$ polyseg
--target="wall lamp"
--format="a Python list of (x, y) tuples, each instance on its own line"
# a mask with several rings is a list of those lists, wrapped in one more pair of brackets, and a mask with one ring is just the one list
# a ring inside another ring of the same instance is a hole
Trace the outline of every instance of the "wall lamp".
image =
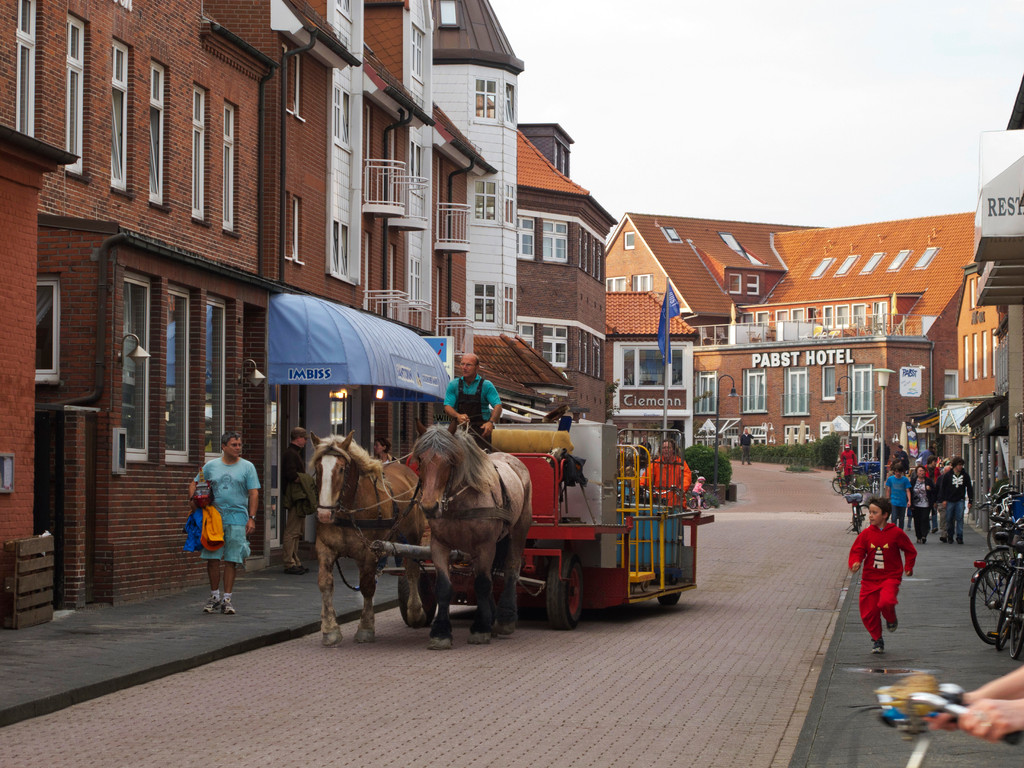
[(256, 386), (261, 384), (266, 380), (266, 376), (261, 372), (260, 372), (254, 359), (248, 358), (243, 361), (243, 377), (246, 363), (251, 363), (254, 369), (248, 378), (249, 385)]
[[(135, 362), (139, 363), (148, 359), (152, 356), (142, 345), (139, 336), (134, 333), (128, 333), (123, 336), (122, 341), (122, 348), (125, 341), (129, 339), (134, 339), (135, 343), (135, 347), (126, 355)], [(123, 358), (123, 349), (119, 354), (119, 360)]]

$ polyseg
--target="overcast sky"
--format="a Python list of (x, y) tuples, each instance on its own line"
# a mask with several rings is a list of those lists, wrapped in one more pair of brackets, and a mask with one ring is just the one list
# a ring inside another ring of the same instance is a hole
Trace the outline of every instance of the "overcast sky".
[(979, 134), (1005, 128), (1024, 73), (1024, 4), (1017, 0), (842, 0), (838, 3), (806, 0), (630, 0), (490, 0), (517, 55), (527, 66), (520, 78), (520, 122), (557, 122), (573, 137), (571, 174), (616, 218), (629, 211), (775, 223), (836, 226), (975, 210), (977, 199)]

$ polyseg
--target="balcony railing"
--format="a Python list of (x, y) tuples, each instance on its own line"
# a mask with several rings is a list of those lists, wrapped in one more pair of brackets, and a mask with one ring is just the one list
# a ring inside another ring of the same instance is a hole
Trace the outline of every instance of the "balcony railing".
[(415, 176), (404, 176), (399, 179), (399, 187), (398, 192), (403, 202), (404, 208), (404, 214), (389, 220), (389, 226), (396, 229), (411, 230), (426, 230), (429, 224), (429, 218), (427, 208), (427, 199), (429, 182), (427, 178)]
[(820, 319), (813, 321), (773, 321), (696, 326), (699, 346), (762, 344), (776, 342), (822, 343), (854, 337), (876, 337), (880, 336), (917, 337), (926, 335), (937, 318), (925, 315), (871, 315), (838, 325), (833, 321), (829, 326)]
[(798, 392), (796, 393), (787, 393), (782, 396), (784, 416), (792, 416), (809, 415), (809, 407), (810, 397), (808, 392)]
[(425, 331), (430, 331), (433, 327), (433, 311), (429, 302), (410, 299), (406, 292), (394, 290), (379, 290), (375, 291), (366, 291), (364, 298), (364, 308), (368, 311), (406, 324)]
[(363, 196), (364, 196), (363, 209), (365, 213), (378, 214), (388, 216), (403, 216), (406, 209), (406, 201), (403, 194), (403, 188), (407, 179), (406, 166), (402, 160), (366, 159), (364, 165)]
[(473, 353), (473, 326), (471, 321), (464, 317), (438, 317), (436, 333), (440, 336), (450, 336), (454, 338), (453, 346), (456, 354)]
[(435, 250), (465, 252), (469, 251), (469, 243), (468, 224), (470, 209), (470, 205), (463, 203), (444, 203), (438, 202), (437, 209), (435, 235)]

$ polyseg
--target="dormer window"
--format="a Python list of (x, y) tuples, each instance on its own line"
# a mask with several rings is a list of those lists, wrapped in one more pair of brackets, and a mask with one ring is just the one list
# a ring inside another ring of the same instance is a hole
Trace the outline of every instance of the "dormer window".
[(835, 276), (841, 276), (850, 271), (856, 261), (859, 257), (859, 255), (849, 255), (842, 263), (837, 271)]
[(456, 7), (456, 0), (440, 0), (439, 6), (440, 8), (440, 25), (443, 27), (449, 27), (458, 26)]
[(834, 263), (835, 259), (828, 257), (829, 258), (824, 258), (814, 271), (811, 276), (812, 279), (820, 278), (829, 267)]
[(928, 247), (922, 254), (914, 265), (914, 269), (925, 269), (933, 260), (939, 249), (938, 247)]
[(895, 271), (900, 269), (906, 261), (911, 252), (908, 248), (907, 250), (901, 250), (894, 258), (889, 266), (887, 271)]
[(666, 238), (670, 242), (679, 243), (683, 241), (675, 229), (670, 227), (663, 227), (662, 230)]
[(870, 258), (861, 271), (861, 274), (869, 274), (874, 270), (881, 259), (885, 256), (885, 252), (875, 252)]

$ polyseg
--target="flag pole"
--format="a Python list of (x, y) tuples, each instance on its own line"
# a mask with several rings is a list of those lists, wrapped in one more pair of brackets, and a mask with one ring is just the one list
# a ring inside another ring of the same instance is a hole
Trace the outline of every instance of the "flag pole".
[[(663, 303), (663, 311), (666, 335), (665, 348), (665, 353), (663, 356), (664, 367), (663, 384), (663, 417), (662, 430), (667, 432), (668, 396), (668, 384), (671, 373), (671, 342), (669, 310), (667, 296)], [(666, 291), (671, 289), (671, 283), (666, 283)]]

